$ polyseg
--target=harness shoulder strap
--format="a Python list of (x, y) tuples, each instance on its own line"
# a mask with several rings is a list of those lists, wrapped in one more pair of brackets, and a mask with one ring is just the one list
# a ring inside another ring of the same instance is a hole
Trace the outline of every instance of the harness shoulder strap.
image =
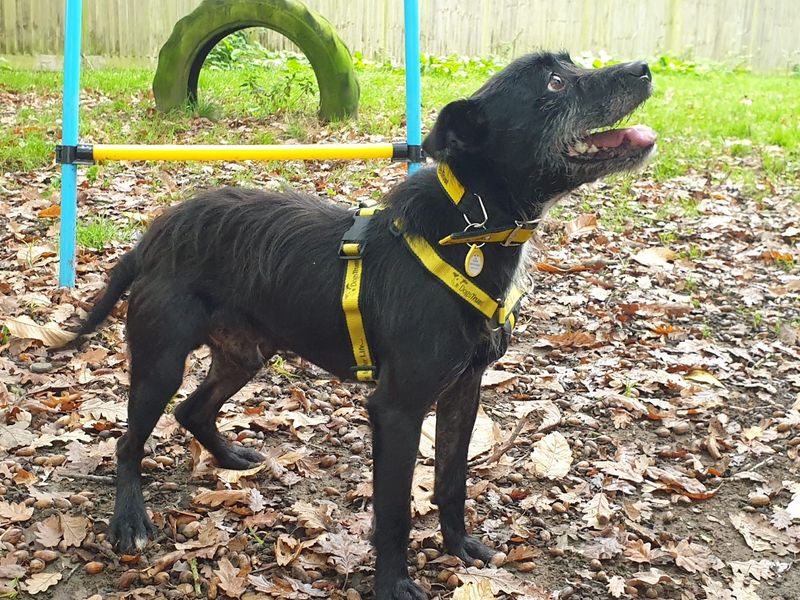
[(425, 268), (455, 293), (479, 312), (489, 319), (494, 316), (498, 308), (498, 302), (449, 263), (442, 258), (431, 244), (421, 237), (413, 236), (403, 232), (402, 236), (406, 246)]
[(403, 231), (400, 221), (394, 221), (393, 226), (393, 231), (397, 231), (402, 238), (407, 248), (429, 272), (459, 297), (498, 327), (501, 327), (509, 333), (513, 330), (519, 310), (519, 305), (526, 292), (523, 288), (513, 284), (503, 300), (497, 300), (445, 260), (429, 242), (418, 236), (413, 236)]

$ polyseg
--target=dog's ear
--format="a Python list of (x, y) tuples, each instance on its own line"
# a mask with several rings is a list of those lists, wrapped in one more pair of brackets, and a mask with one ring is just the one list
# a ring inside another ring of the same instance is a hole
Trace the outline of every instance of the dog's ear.
[(441, 111), (433, 127), (423, 142), (423, 148), (427, 155), (437, 160), (442, 160), (450, 156), (466, 153), (475, 153), (481, 150), (488, 136), (488, 122), (482, 106), (475, 99), (461, 99), (453, 102), (445, 106)]

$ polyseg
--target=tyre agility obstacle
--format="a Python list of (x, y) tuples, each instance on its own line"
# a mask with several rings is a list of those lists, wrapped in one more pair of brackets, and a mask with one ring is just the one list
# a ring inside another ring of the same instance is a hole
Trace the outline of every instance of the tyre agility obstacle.
[[(419, 0), (404, 0), (406, 104), (407, 138), (406, 143), (283, 145), (256, 146), (210, 145), (185, 145), (85, 144), (78, 141), (81, 38), (83, 0), (65, 0), (64, 88), (62, 142), (55, 149), (56, 161), (61, 164), (61, 204), (59, 250), (59, 286), (75, 287), (75, 269), (77, 214), (77, 166), (104, 160), (229, 160), (279, 160), (388, 159), (407, 162), (409, 173), (419, 168), (424, 159), (421, 149), (421, 102), (419, 24)], [(293, 10), (280, 11), (280, 15), (294, 25), (292, 30), (285, 30), (274, 13), (270, 22), (263, 12), (257, 21), (247, 21), (240, 12), (238, 18), (219, 21), (227, 23), (209, 37), (198, 34), (187, 47), (195, 50), (195, 54), (175, 52), (173, 56), (183, 56), (181, 63), (186, 78), (174, 89), (180, 92), (180, 104), (189, 98), (190, 81), (194, 82), (195, 95), (197, 79), (204, 60), (214, 45), (226, 35), (242, 28), (256, 26), (268, 27), (286, 35), (306, 52), (317, 76), (321, 98), (320, 115), (327, 109), (333, 117), (339, 107), (352, 107), (353, 115), (357, 106), (358, 87), (353, 74), (350, 94), (332, 94), (331, 104), (323, 106), (328, 92), (337, 88), (324, 83), (332, 73), (343, 77), (337, 62), (325, 62), (325, 57), (341, 60), (343, 56), (340, 52), (318, 52), (308, 46), (308, 39), (320, 42), (334, 31), (327, 21), (308, 10), (295, 0), (204, 0), (203, 5), (228, 5), (242, 7), (256, 4), (289, 7)], [(309, 33), (303, 40), (291, 38), (290, 32), (306, 31), (297, 20), (302, 17), (309, 32), (322, 22), (328, 25), (316, 34)], [(352, 69), (350, 55), (343, 43), (338, 40)], [(191, 81), (190, 76), (194, 65), (196, 70)]]
[(194, 11), (177, 22), (170, 37), (160, 50), (153, 88), (157, 110), (164, 111), (197, 102), (199, 76), (206, 57), (216, 44), (228, 35), (245, 28), (262, 27), (276, 31), (295, 43), (309, 60), (316, 76), (320, 95), (319, 118), (325, 121), (355, 116), (358, 108), (359, 90), (350, 52), (333, 27), (326, 19), (296, 0), (204, 0)]

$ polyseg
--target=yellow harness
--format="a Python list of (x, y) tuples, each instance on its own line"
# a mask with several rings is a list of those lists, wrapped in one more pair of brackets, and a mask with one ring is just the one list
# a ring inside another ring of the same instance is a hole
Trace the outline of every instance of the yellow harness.
[[(513, 284), (504, 299), (495, 299), (460, 271), (445, 260), (427, 240), (402, 231), (402, 224), (397, 219), (392, 225), (409, 250), (430, 273), (497, 327), (510, 334), (514, 327), (520, 302), (525, 294), (525, 289)], [(342, 306), (353, 351), (355, 365), (352, 370), (357, 381), (377, 381), (378, 371), (370, 352), (359, 304), (363, 269), (363, 255), (365, 234), (371, 218), (381, 207), (364, 207), (355, 212), (353, 226), (342, 236), (339, 257), (347, 261), (342, 292)], [(529, 240), (533, 233), (529, 223), (517, 223), (515, 227), (495, 230), (467, 231), (450, 235), (439, 241), (439, 245), (487, 243), (500, 243), (506, 246), (519, 245)], [(465, 189), (446, 164), (440, 164), (437, 169), (439, 182), (457, 207), (465, 195)]]
[(344, 234), (339, 251), (340, 258), (347, 260), (342, 295), (342, 305), (351, 342), (356, 366), (352, 369), (357, 381), (375, 381), (377, 377), (377, 368), (371, 357), (359, 304), (363, 266), (362, 255), (367, 224), (379, 207), (366, 207), (358, 210), (354, 216), (354, 222), (350, 229)]

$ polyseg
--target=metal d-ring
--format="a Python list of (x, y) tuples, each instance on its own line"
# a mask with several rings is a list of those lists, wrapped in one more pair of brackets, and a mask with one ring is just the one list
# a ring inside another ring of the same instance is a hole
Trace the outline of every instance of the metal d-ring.
[(463, 216), (467, 224), (467, 228), (465, 228), (465, 231), (473, 227), (478, 228), (485, 228), (485, 226), (488, 221), (488, 215), (485, 207), (481, 197), (477, 194), (473, 194), (477, 200), (483, 216), (483, 220), (479, 223), (470, 221), (469, 217), (466, 213), (462, 213)]
[[(477, 194), (474, 194), (478, 201), (479, 206), (481, 210), (483, 218), (482, 222), (471, 222), (468, 215), (465, 213), (461, 213), (467, 224), (463, 231), (467, 231), (471, 229), (485, 229), (486, 224), (488, 221), (488, 215), (484, 204), (481, 197)], [(479, 248), (485, 245), (485, 242), (480, 244), (472, 244), (470, 245)]]

